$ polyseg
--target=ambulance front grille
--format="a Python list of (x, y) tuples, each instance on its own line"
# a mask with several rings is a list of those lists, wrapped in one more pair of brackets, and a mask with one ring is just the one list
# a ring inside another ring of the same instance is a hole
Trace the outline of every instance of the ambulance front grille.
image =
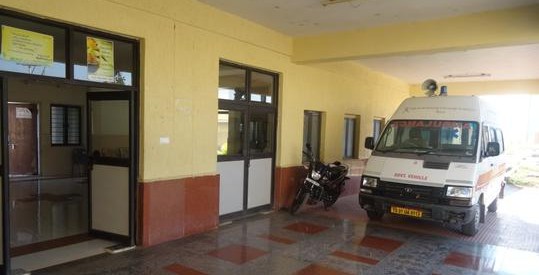
[(448, 170), (450, 163), (442, 162), (437, 162), (425, 161), (423, 164), (423, 168), (433, 169)]
[(445, 203), (444, 192), (444, 188), (433, 187), (414, 185), (386, 182), (381, 181), (376, 191), (377, 195), (385, 196), (385, 197), (413, 202), (431, 203), (434, 204)]

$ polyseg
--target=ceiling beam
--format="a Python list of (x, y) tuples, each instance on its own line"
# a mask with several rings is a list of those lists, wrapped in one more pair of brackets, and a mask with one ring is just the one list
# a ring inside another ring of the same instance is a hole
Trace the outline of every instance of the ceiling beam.
[(292, 61), (299, 63), (306, 63), (351, 60), (368, 57), (373, 57), (454, 51), (502, 46), (529, 44), (539, 43), (539, 5), (533, 5), (518, 8), (478, 13), (442, 19), (393, 25), (367, 29), (331, 33), (322, 35), (301, 37), (294, 38)]

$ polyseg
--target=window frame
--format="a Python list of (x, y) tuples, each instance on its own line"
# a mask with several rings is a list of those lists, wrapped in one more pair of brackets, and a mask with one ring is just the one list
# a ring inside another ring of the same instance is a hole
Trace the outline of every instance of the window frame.
[[(245, 70), (245, 74), (244, 85), (246, 92), (246, 100), (236, 99), (223, 99), (218, 97), (219, 102), (233, 102), (239, 104), (243, 104), (253, 106), (265, 107), (269, 107), (276, 108), (279, 81), (279, 77), (278, 73), (272, 72), (251, 67), (234, 63), (224, 60), (220, 60), (219, 65), (220, 66), (222, 65), (232, 67), (239, 69)], [(271, 76), (273, 79), (272, 99), (271, 103), (256, 101), (251, 101), (251, 76), (253, 72), (265, 75)]]
[[(10, 76), (8, 75), (25, 76), (36, 77), (46, 79), (60, 80), (64, 80), (69, 79), (69, 70), (68, 68), (70, 60), (70, 56), (68, 46), (70, 38), (69, 37), (69, 29), (64, 25), (60, 23), (39, 18), (32, 17), (27, 15), (0, 8), (0, 15), (7, 17), (10, 17), (16, 20), (25, 21), (32, 24), (41, 25), (45, 27), (55, 28), (61, 30), (64, 36), (63, 43), (59, 43), (63, 48), (63, 52), (65, 60), (64, 62), (65, 67), (64, 69), (63, 76), (56, 76), (39, 74), (25, 73), (12, 71), (8, 71), (0, 70), (0, 74)], [(39, 33), (38, 31), (25, 29), (18, 27), (14, 27), (16, 28), (28, 31)], [(59, 39), (55, 36), (52, 36), (54, 40)], [(53, 44), (53, 53), (54, 51), (54, 47), (55, 41)], [(3, 43), (0, 38), (0, 44)], [(54, 63), (54, 57), (53, 60)]]
[[(109, 33), (88, 28), (37, 17), (14, 11), (3, 8), (0, 8), (0, 14), (6, 16), (48, 26), (64, 29), (66, 35), (64, 43), (66, 62), (65, 60), (66, 70), (65, 77), (59, 77), (21, 73), (8, 71), (4, 71), (0, 70), (0, 76), (11, 77), (9, 76), (20, 77), (30, 77), (39, 80), (50, 81), (96, 88), (107, 88), (138, 92), (140, 87), (140, 61), (139, 57), (140, 47), (140, 43), (139, 39), (122, 36)], [(130, 86), (112, 83), (106, 83), (74, 79), (74, 63), (73, 59), (74, 51), (71, 46), (73, 45), (73, 33), (75, 31), (105, 39), (114, 40), (128, 43), (133, 45), (133, 64), (132, 81)]]
[[(277, 146), (278, 112), (277, 108), (279, 80), (279, 74), (274, 72), (259, 69), (226, 61), (221, 59), (219, 62), (219, 66), (223, 65), (241, 69), (246, 71), (244, 83), (247, 92), (246, 96), (246, 100), (237, 99), (233, 100), (219, 98), (218, 94), (215, 95), (218, 101), (218, 111), (222, 109), (224, 110), (239, 111), (244, 112), (244, 127), (247, 127), (243, 132), (243, 150), (242, 154), (228, 155), (218, 155), (216, 154), (218, 162), (224, 161), (243, 160), (247, 158), (261, 158), (272, 157), (276, 154)], [(273, 120), (274, 130), (271, 136), (272, 141), (271, 142), (272, 145), (269, 152), (250, 152), (249, 143), (249, 131), (248, 126), (251, 120), (250, 113), (256, 113), (258, 112), (273, 113)], [(273, 90), (272, 101), (271, 103), (259, 102), (250, 100), (250, 88), (251, 72), (253, 71), (259, 73), (270, 75), (273, 77)], [(217, 70), (217, 76), (219, 79), (219, 70)]]
[[(80, 146), (82, 145), (82, 106), (77, 105), (59, 104), (50, 104), (49, 113), (50, 114), (49, 119), (50, 141), (50, 145), (54, 147)], [(64, 119), (62, 127), (63, 140), (64, 142), (60, 144), (58, 143), (53, 143), (53, 118), (52, 111), (53, 107), (62, 108), (64, 115)], [(68, 109), (75, 108), (78, 112), (78, 143), (69, 143), (69, 126), (68, 119), (69, 121), (68, 113)]]

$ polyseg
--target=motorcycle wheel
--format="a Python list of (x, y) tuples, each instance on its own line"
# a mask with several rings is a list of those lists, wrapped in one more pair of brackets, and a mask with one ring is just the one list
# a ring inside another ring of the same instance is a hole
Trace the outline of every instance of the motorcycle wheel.
[(335, 192), (330, 195), (328, 200), (324, 201), (324, 206), (326, 209), (334, 204), (335, 204), (338, 199), (340, 195), (340, 192)]
[(290, 213), (293, 215), (297, 212), (305, 200), (307, 193), (302, 186), (297, 192), (293, 202), (290, 208)]
[(336, 190), (330, 194), (329, 199), (326, 201), (324, 201), (324, 206), (327, 211), (328, 206), (329, 207), (336, 203), (336, 202), (340, 196), (342, 189), (343, 183), (341, 183), (335, 188), (338, 190)]

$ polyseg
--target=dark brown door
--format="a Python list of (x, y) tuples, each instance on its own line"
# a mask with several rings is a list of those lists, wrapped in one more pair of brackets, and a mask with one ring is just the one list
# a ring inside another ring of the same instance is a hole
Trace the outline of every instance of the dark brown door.
[(8, 103), (8, 138), (9, 160), (9, 175), (36, 175), (37, 173), (37, 108), (35, 104), (14, 103)]

